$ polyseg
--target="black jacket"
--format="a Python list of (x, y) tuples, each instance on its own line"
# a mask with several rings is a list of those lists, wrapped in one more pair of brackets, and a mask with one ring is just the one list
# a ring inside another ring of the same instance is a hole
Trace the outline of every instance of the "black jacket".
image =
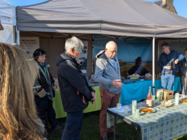
[(93, 98), (91, 92), (96, 92), (89, 86), (89, 82), (86, 81), (88, 81), (81, 71), (80, 68), (80, 63), (75, 58), (70, 55), (66, 53), (62, 53), (59, 57), (58, 56), (56, 61), (58, 68), (58, 78), (61, 95), (63, 105), (65, 113), (66, 112), (77, 112), (85, 109), (88, 105), (88, 101), (89, 101)]
[[(36, 96), (38, 96), (42, 98), (46, 96), (47, 94), (50, 100), (51, 99), (55, 96), (55, 92), (52, 88), (55, 84), (55, 82), (49, 70), (49, 67), (51, 67), (47, 64), (46, 64), (43, 66), (47, 69), (46, 70), (48, 77), (46, 76), (44, 70), (40, 64), (38, 64), (39, 70), (39, 77), (36, 82), (42, 87), (37, 91)], [(50, 96), (50, 87), (52, 91), (52, 96)], [(47, 79), (48, 78), (49, 83), (48, 85)]]
[(185, 68), (186, 70), (185, 65), (186, 62), (187, 64), (186, 59), (184, 59), (177, 64), (179, 69), (178, 74), (181, 76), (185, 75), (186, 71)]

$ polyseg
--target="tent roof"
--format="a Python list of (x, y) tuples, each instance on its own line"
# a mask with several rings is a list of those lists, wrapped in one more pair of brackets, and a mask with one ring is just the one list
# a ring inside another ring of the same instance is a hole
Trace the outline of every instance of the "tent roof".
[(162, 6), (162, 1), (161, 0), (154, 2), (154, 3), (160, 6), (161, 4)]
[(18, 30), (23, 31), (30, 31), (51, 32), (74, 33), (99, 34), (105, 34), (123, 36), (150, 37), (157, 36), (155, 37), (187, 38), (187, 19), (172, 13), (151, 2), (147, 2), (139, 0), (51, 0), (40, 4), (34, 5), (29, 6), (17, 7), (17, 20)]
[(16, 25), (16, 10), (15, 6), (9, 3), (4, 0), (0, 0), (0, 19), (3, 25), (4, 24)]

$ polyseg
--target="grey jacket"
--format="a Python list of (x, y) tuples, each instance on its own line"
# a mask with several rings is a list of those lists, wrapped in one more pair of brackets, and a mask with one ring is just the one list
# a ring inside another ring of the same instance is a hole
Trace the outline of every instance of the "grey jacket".
[[(120, 93), (121, 91), (121, 87), (119, 88), (117, 88), (112, 85), (112, 81), (116, 79), (120, 79), (121, 78), (120, 73), (120, 69), (118, 72), (112, 65), (108, 60), (105, 54), (105, 51), (100, 51), (96, 56), (97, 60), (96, 61), (95, 78), (96, 81), (99, 82), (100, 87), (108, 91), (109, 92), (116, 94)], [(119, 62), (118, 65), (119, 67)]]

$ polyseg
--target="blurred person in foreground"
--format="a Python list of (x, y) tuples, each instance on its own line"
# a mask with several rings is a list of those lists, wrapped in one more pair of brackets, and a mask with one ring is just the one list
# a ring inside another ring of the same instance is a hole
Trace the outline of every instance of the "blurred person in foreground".
[[(106, 117), (107, 109), (109, 108), (116, 107), (117, 104), (119, 100), (121, 92), (121, 85), (122, 87), (121, 79), (120, 68), (117, 56), (117, 44), (113, 41), (109, 41), (106, 45), (106, 46), (105, 50), (99, 52), (96, 56), (97, 59), (96, 62), (95, 79), (98, 83), (99, 81), (100, 89), (101, 102), (100, 121), (100, 132), (101, 140), (108, 140), (107, 137), (108, 136), (109, 137), (113, 136), (114, 132), (114, 127), (112, 127), (107, 130), (106, 125)], [(116, 132), (115, 132), (115, 135), (118, 137), (124, 135)]]
[(36, 81), (41, 87), (42, 88), (38, 89), (35, 95), (35, 102), (36, 104), (39, 117), (40, 117), (45, 125), (45, 127), (48, 131), (48, 127), (47, 123), (49, 120), (49, 123), (53, 132), (56, 131), (62, 131), (63, 129), (63, 127), (59, 125), (59, 124), (56, 118), (56, 114), (54, 109), (53, 106), (53, 102), (52, 100), (55, 94), (55, 91), (57, 87), (55, 84), (55, 82), (49, 70), (50, 65), (46, 63), (45, 64), (46, 58), (46, 53), (44, 50), (40, 49), (36, 49), (34, 53), (33, 52), (33, 57), (37, 63), (38, 64), (39, 72), (39, 76)]
[(0, 140), (44, 140), (44, 126), (40, 119), (38, 118), (34, 101), (33, 88), (35, 80), (38, 74), (38, 68), (36, 62), (26, 53), (22, 50), (16, 47), (7, 44), (1, 43), (0, 44), (0, 101)]
[(89, 100), (92, 104), (94, 103), (96, 98), (95, 93), (95, 92), (90, 85), (88, 80), (87, 78), (82, 72), (80, 68), (81, 64), (81, 61), (79, 60), (81, 53), (82, 55), (83, 48), (84, 46), (82, 41), (76, 37), (72, 37), (68, 39), (67, 39), (65, 43), (65, 48), (66, 52), (61, 54), (62, 55), (58, 56), (56, 61), (58, 68), (58, 78), (62, 102), (64, 110), (67, 114), (66, 122), (63, 134), (61, 140), (80, 140), (80, 133), (82, 124), (83, 116), (83, 110), (88, 107), (89, 101), (88, 103)]

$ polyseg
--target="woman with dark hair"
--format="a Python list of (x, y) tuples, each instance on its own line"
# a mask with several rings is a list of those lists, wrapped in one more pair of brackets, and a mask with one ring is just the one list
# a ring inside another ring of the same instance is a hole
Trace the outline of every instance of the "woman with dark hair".
[(46, 130), (47, 128), (47, 121), (48, 119), (49, 123), (51, 126), (52, 131), (63, 130), (63, 127), (61, 127), (56, 119), (56, 116), (55, 111), (53, 107), (53, 103), (52, 100), (54, 96), (55, 91), (57, 87), (55, 84), (55, 82), (50, 72), (49, 71), (49, 67), (50, 67), (46, 62), (45, 64), (46, 57), (46, 53), (45, 51), (41, 49), (38, 49), (33, 53), (33, 57), (38, 64), (39, 72), (39, 77), (36, 82), (37, 83), (42, 87), (38, 90), (37, 91), (35, 95), (35, 102), (36, 104), (39, 117), (40, 117), (45, 125)]
[(185, 50), (185, 55), (184, 53), (185, 59), (184, 57), (183, 61), (179, 62), (178, 66), (179, 68), (179, 74), (181, 78), (182, 92), (183, 95), (187, 95), (187, 47)]

